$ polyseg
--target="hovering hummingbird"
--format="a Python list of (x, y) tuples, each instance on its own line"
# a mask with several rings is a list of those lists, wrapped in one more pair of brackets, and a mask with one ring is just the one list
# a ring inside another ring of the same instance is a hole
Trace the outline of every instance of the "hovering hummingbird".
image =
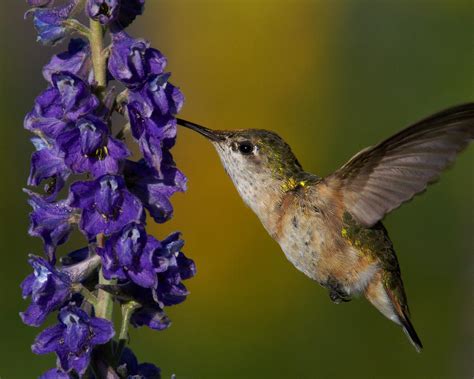
[(362, 294), (385, 316), (400, 326), (419, 353), (423, 346), (412, 324), (398, 262), (393, 245), (381, 221), (386, 214), (426, 189), (427, 185), (437, 180), (439, 175), (474, 138), (474, 102), (445, 110), (408, 127), (377, 145), (363, 149), (333, 174), (323, 178), (304, 171), (288, 144), (274, 132), (260, 129), (234, 130), (212, 130), (179, 118), (177, 123), (207, 137), (215, 147), (224, 167), (245, 203), (255, 212), (268, 232), (280, 245), (287, 258), (295, 267), (327, 289), (331, 300), (336, 303), (350, 301), (353, 296)]

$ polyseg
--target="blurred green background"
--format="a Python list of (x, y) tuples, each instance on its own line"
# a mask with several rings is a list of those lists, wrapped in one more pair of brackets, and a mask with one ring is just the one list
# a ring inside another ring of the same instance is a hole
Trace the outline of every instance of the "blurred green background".
[[(168, 224), (151, 228), (158, 238), (173, 230), (182, 230), (186, 244), (185, 252), (196, 261), (199, 275), (187, 282), (191, 294), (185, 303), (167, 310), (174, 324), (162, 333), (139, 328), (131, 332), (132, 346), (141, 360), (160, 364), (166, 377), (175, 372), (180, 378), (473, 378), (474, 337), (473, 178), (474, 148), (464, 153), (436, 187), (386, 218), (386, 225), (397, 249), (415, 325), (426, 347), (423, 353), (417, 355), (398, 328), (361, 299), (337, 306), (331, 303), (325, 291), (292, 267), (252, 213), (239, 198), (209, 142), (186, 130), (180, 132), (174, 155), (180, 168), (189, 176), (189, 193), (174, 196), (175, 218)], [(360, 149), (383, 139), (406, 125), (439, 110), (474, 98), (474, 12), (472, 0), (408, 1), (354, 0), (147, 0), (147, 11), (132, 28), (133, 35), (146, 37), (168, 56), (173, 82), (182, 88), (187, 100), (181, 116), (210, 127), (226, 129), (252, 127), (273, 129), (289, 142), (306, 170), (325, 176)], [(22, 301), (18, 283), (31, 271), (25, 260), (29, 252), (40, 252), (40, 241), (26, 236), (29, 209), (21, 189), (25, 185), (32, 149), (21, 121), (45, 83), (41, 77), (41, 68), (53, 51), (36, 44), (31, 22), (23, 22), (24, 0), (7, 0), (0, 15), (1, 44), (0, 73), (0, 163), (4, 183), (0, 186), (0, 274), (0, 378), (33, 378), (55, 364), (53, 356), (33, 356), (29, 347), (39, 329), (23, 326), (17, 314), (28, 305)]]

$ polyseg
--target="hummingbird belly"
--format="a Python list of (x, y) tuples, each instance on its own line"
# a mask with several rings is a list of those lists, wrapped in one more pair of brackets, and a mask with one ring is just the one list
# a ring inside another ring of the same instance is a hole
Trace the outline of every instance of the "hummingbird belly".
[(315, 207), (302, 206), (296, 203), (292, 210), (288, 209), (280, 220), (280, 227), (277, 239), (288, 260), (299, 270), (309, 277), (330, 290), (336, 288), (349, 296), (363, 292), (370, 281), (379, 268), (377, 261), (372, 259), (350, 244), (343, 237), (341, 233), (342, 227), (342, 219), (333, 214), (325, 214)]

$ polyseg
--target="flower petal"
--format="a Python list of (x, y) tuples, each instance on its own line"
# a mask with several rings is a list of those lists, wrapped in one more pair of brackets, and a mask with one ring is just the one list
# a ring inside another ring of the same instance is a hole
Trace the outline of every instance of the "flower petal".
[(95, 345), (102, 344), (106, 343), (113, 337), (115, 333), (113, 325), (110, 321), (100, 318), (94, 317), (90, 319), (89, 325), (92, 329), (93, 334), (91, 340), (91, 344)]
[(60, 340), (62, 336), (64, 330), (64, 326), (59, 324), (45, 329), (37, 336), (32, 346), (33, 353), (38, 354), (44, 354), (56, 351), (59, 347)]

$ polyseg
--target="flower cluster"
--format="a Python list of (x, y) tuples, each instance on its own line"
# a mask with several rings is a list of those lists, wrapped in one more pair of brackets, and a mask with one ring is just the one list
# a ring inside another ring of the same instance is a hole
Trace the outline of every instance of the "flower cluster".
[[(144, 10), (144, 0), (67, 0), (58, 5), (55, 0), (27, 0), (31, 8), (26, 14), (32, 16), (39, 42), (52, 45), (62, 42), (71, 31), (80, 34), (80, 38), (71, 39), (67, 50), (54, 56), (42, 71), (48, 87), (36, 98), (33, 109), (25, 116), (24, 127), (34, 134), (32, 141), (36, 151), (32, 155), (28, 186), (43, 187), (35, 191), (25, 189), (31, 208), (29, 234), (43, 239), (45, 257), (30, 256), (29, 262), (34, 271), (21, 284), (23, 296), (32, 300), (21, 316), (24, 323), (33, 326), (40, 326), (52, 312), (58, 312), (58, 323), (42, 331), (31, 348), (37, 354), (56, 352), (58, 366), (43, 374), (42, 378), (110, 377), (157, 378), (161, 372), (152, 364), (139, 364), (131, 350), (125, 347), (128, 325), (145, 326), (158, 330), (168, 327), (169, 321), (164, 312), (164, 307), (184, 302), (188, 292), (182, 281), (195, 275), (195, 264), (182, 253), (183, 243), (178, 232), (161, 241), (148, 234), (146, 229), (147, 213), (155, 222), (162, 223), (172, 217), (171, 195), (186, 190), (186, 177), (176, 167), (170, 152), (176, 137), (176, 115), (183, 105), (183, 97), (179, 89), (169, 82), (170, 73), (166, 72), (166, 58), (146, 41), (132, 37), (124, 30)], [(79, 230), (86, 240), (84, 248), (59, 256), (58, 248), (66, 243), (74, 230)], [(110, 310), (115, 302), (122, 308), (122, 326), (116, 341)], [(137, 144), (141, 155), (134, 160), (125, 140), (128, 133)], [(118, 128), (110, 122), (114, 112), (126, 117), (125, 125)], [(110, 32), (111, 46), (103, 47), (105, 32)], [(89, 19), (90, 28), (83, 24), (78, 18), (82, 13)], [(122, 89), (120, 94), (110, 83)]]

